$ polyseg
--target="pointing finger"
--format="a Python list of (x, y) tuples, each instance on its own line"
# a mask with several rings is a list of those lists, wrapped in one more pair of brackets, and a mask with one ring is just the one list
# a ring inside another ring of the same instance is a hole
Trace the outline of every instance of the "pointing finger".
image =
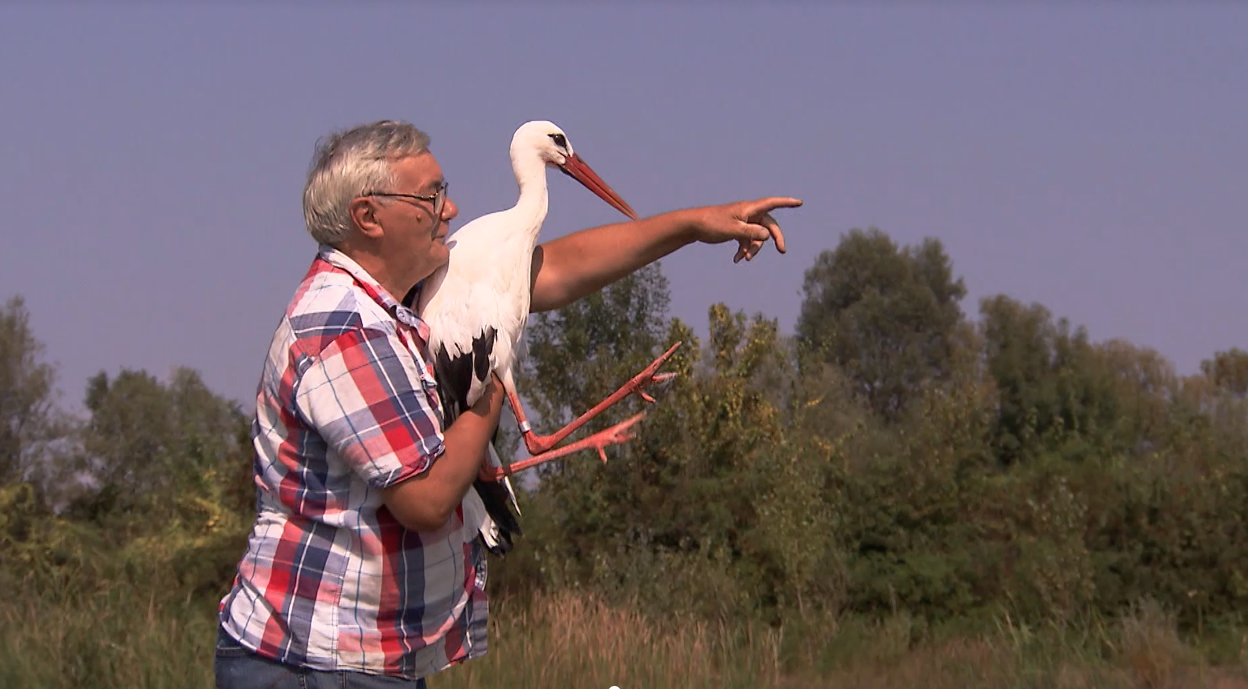
[(778, 223), (769, 213), (764, 213), (759, 222), (765, 227), (770, 234), (770, 236), (775, 242), (777, 250), (782, 254), (786, 252), (785, 240)]
[(793, 197), (766, 197), (755, 201), (749, 205), (749, 215), (751, 218), (760, 213), (763, 213), (780, 208), (786, 208), (799, 207), (803, 205), (803, 201)]

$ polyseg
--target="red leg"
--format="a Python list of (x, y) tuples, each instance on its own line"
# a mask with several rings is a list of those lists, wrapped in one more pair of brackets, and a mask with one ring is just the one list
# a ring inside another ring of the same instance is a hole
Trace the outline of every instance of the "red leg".
[(533, 433), (524, 413), (518, 396), (514, 390), (507, 390), (510, 401), (529, 453), (535, 456), (545, 453), (600, 413), (630, 394), (636, 393), (648, 402), (653, 403), (654, 399), (644, 391), (644, 387), (654, 382), (661, 382), (676, 377), (675, 373), (658, 374), (657, 370), (674, 352), (683, 343), (678, 341), (663, 354), (609, 397), (552, 435), (540, 436)]
[(644, 417), (644, 412), (636, 415), (623, 422), (583, 439), (518, 462), (513, 462), (506, 466), (495, 466), (487, 462), (483, 464), (479, 472), (479, 478), (489, 481), (499, 481), (520, 471), (532, 468), (540, 464), (586, 449), (596, 449), (604, 464), (607, 460), (604, 448), (610, 445), (623, 443), (635, 437), (630, 428)]

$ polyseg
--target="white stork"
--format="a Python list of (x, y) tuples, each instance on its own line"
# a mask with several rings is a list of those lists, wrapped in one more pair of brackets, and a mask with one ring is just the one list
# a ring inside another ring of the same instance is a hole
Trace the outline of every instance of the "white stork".
[(680, 343), (679, 342), (610, 397), (553, 435), (536, 437), (526, 419), (514, 384), (513, 369), (530, 308), (532, 257), (548, 207), (546, 166), (557, 167), (634, 221), (638, 215), (573, 150), (564, 131), (549, 121), (531, 121), (517, 128), (509, 151), (519, 192), (516, 206), (477, 218), (449, 236), (449, 261), (420, 285), (417, 312), (431, 329), (430, 349), (444, 405), (446, 426), (477, 401), (492, 371), (498, 374), (532, 458), (504, 467), (493, 446), (489, 446), (490, 459), (465, 499), (465, 521), (480, 524), (480, 533), (489, 551), (502, 555), (511, 549), (510, 533), (522, 533), (506, 502), (518, 507), (508, 477), (514, 473), (583, 449), (596, 449), (605, 463), (605, 447), (632, 439), (630, 428), (645, 414), (639, 414), (615, 426), (563, 447), (553, 447), (590, 419), (619, 400), (634, 392), (653, 402), (642, 389), (648, 383), (667, 379), (676, 374), (655, 374)]

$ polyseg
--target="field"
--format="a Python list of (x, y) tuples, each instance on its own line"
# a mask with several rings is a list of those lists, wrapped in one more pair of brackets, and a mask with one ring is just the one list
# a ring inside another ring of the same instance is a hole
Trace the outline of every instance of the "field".
[[(1143, 605), (1115, 622), (1090, 621), (1080, 627), (1031, 629), (1003, 619), (983, 633), (930, 633), (916, 639), (917, 625), (904, 613), (875, 623), (849, 618), (811, 619), (798, 628), (773, 628), (760, 624), (717, 624), (689, 619), (650, 620), (624, 607), (607, 606), (587, 596), (565, 594), (504, 601), (494, 606), (489, 655), (430, 679), (436, 689), (579, 686), (632, 688), (739, 687), (807, 688), (996, 687), (1214, 687), (1226, 689), (1248, 688), (1248, 634), (1225, 630), (1194, 645), (1179, 638), (1173, 623), (1155, 606)], [(67, 594), (59, 600), (7, 598), (0, 606), (0, 685), (10, 689), (212, 687), (211, 659), (214, 619), (211, 599), (173, 599), (121, 585), (91, 595)]]

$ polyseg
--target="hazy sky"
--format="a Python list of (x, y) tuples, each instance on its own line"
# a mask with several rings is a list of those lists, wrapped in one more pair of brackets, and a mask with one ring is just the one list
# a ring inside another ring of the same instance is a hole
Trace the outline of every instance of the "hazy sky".
[[(790, 332), (797, 316), (803, 272), (849, 228), (877, 226), (905, 244), (932, 235), (942, 240), (971, 291), (963, 309), (975, 316), (980, 298), (997, 292), (1044, 304), (1100, 338), (1121, 337), (1158, 349), (1188, 373), (1215, 350), (1248, 345), (1248, 203), (1248, 3), (1055, 2), (842, 4), (715, 7), (706, 3), (468, 4), (261, 4), (222, 3), (0, 4), (0, 198), (5, 242), (0, 253), (0, 299), (24, 295), (38, 336), (59, 368), (64, 407), (77, 408), (87, 376), (141, 367), (162, 376), (176, 364), (198, 368), (212, 388), (249, 406), (272, 329), (315, 250), (301, 223), (300, 192), (316, 138), (334, 129), (381, 118), (408, 119), (430, 133), (463, 222), (515, 202), (506, 148), (516, 125), (545, 118), (561, 125), (578, 151), (642, 214), (772, 194), (801, 196), (807, 205), (780, 215), (790, 253), (766, 251), (750, 264), (732, 265), (729, 245), (689, 247), (663, 263), (672, 286), (672, 312), (705, 333), (706, 309), (715, 301), (773, 316)], [(617, 213), (563, 175), (554, 175), (544, 238), (619, 219)]]

